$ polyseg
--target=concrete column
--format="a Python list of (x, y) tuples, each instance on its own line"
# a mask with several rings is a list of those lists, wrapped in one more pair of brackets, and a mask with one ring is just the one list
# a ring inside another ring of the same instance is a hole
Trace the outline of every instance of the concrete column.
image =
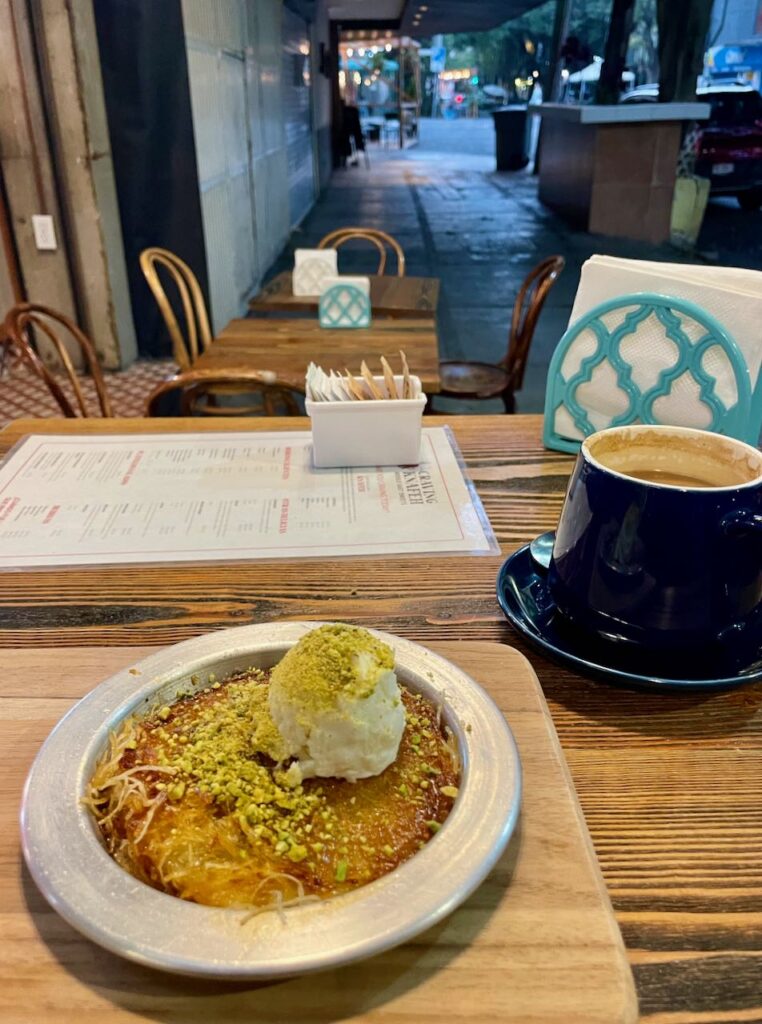
[(105, 367), (115, 369), (129, 365), (137, 354), (104, 101), (92, 0), (30, 0), (64, 219), (80, 322), (92, 339)]
[[(49, 305), (76, 319), (76, 311), (53, 170), (53, 162), (46, 130), (44, 110), (37, 77), (33, 40), (26, 4), (13, 0), (0, 0), (0, 161), (8, 206), (8, 219), (19, 260), (25, 299)], [(38, 251), (31, 226), (34, 213), (52, 215), (58, 243), (56, 251)], [(14, 299), (9, 287), (2, 292), (3, 308), (0, 312), (1, 319)]]

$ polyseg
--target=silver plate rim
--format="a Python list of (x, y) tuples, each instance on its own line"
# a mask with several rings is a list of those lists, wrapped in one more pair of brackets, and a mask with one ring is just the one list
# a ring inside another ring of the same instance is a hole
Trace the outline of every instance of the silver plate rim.
[(229, 671), (248, 663), (272, 664), (305, 633), (321, 624), (313, 621), (250, 625), (217, 631), (168, 647), (114, 674), (81, 699), (57, 724), (38, 753), (27, 777), (21, 807), (21, 834), (24, 859), (42, 895), (64, 919), (87, 938), (132, 962), (187, 976), (263, 980), (320, 971), (369, 957), (414, 938), (449, 914), (473, 892), (493, 868), (515, 829), (521, 802), (521, 765), (515, 740), (501, 711), (486, 692), (455, 664), (421, 645), (382, 631), (370, 630), (393, 647), (401, 681), (431, 697), (444, 696), (444, 714), (458, 741), (463, 765), (460, 795), (445, 825), (418, 854), (389, 874), (353, 893), (288, 910), (285, 924), (274, 914), (263, 914), (242, 926), (243, 911), (191, 904), (155, 890), (133, 878), (113, 861), (99, 840), (89, 813), (79, 802), (94, 763), (114, 725), (144, 702), (169, 699), (196, 674), (203, 684), (209, 672)]

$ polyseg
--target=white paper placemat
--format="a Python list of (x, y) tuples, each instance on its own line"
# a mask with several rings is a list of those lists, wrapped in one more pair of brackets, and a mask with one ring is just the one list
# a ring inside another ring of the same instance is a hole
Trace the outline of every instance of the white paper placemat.
[(316, 470), (312, 465), (310, 432), (179, 433), (72, 436), (31, 435), (18, 444), (0, 467), (0, 568), (121, 563), (145, 563), (441, 553), (494, 554), (500, 551), (477, 494), (465, 475), (448, 427), (424, 428), (419, 466)]

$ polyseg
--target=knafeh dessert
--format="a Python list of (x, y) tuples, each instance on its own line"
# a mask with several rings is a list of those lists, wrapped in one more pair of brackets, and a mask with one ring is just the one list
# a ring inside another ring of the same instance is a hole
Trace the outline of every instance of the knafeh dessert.
[(87, 800), (109, 851), (118, 863), (137, 878), (166, 893), (206, 905), (263, 908), (286, 905), (348, 891), (383, 876), (416, 853), (443, 824), (458, 793), (459, 769), (453, 736), (441, 721), (441, 707), (398, 685), (392, 649), (364, 629), (334, 623), (307, 633), (273, 669), (250, 668), (219, 681), (210, 676), (206, 686), (140, 718), (133, 717), (110, 737), (109, 748), (95, 769)]

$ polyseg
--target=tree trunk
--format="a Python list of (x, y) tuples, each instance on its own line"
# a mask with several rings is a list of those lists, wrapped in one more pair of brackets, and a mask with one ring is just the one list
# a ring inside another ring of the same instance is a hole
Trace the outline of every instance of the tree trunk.
[(635, 0), (613, 0), (612, 8), (605, 49), (604, 59), (596, 94), (596, 102), (600, 104), (617, 104), (620, 95), (622, 74), (625, 69), (628, 44), (633, 25)]
[(545, 101), (558, 102), (560, 90), (560, 74), (561, 68), (560, 51), (568, 33), (571, 11), (571, 0), (556, 0), (553, 30), (549, 53), (544, 65), (544, 73), (541, 79)]
[(657, 0), (659, 62), (660, 66), (659, 102), (691, 102), (696, 100), (696, 79), (702, 70), (713, 0)]

